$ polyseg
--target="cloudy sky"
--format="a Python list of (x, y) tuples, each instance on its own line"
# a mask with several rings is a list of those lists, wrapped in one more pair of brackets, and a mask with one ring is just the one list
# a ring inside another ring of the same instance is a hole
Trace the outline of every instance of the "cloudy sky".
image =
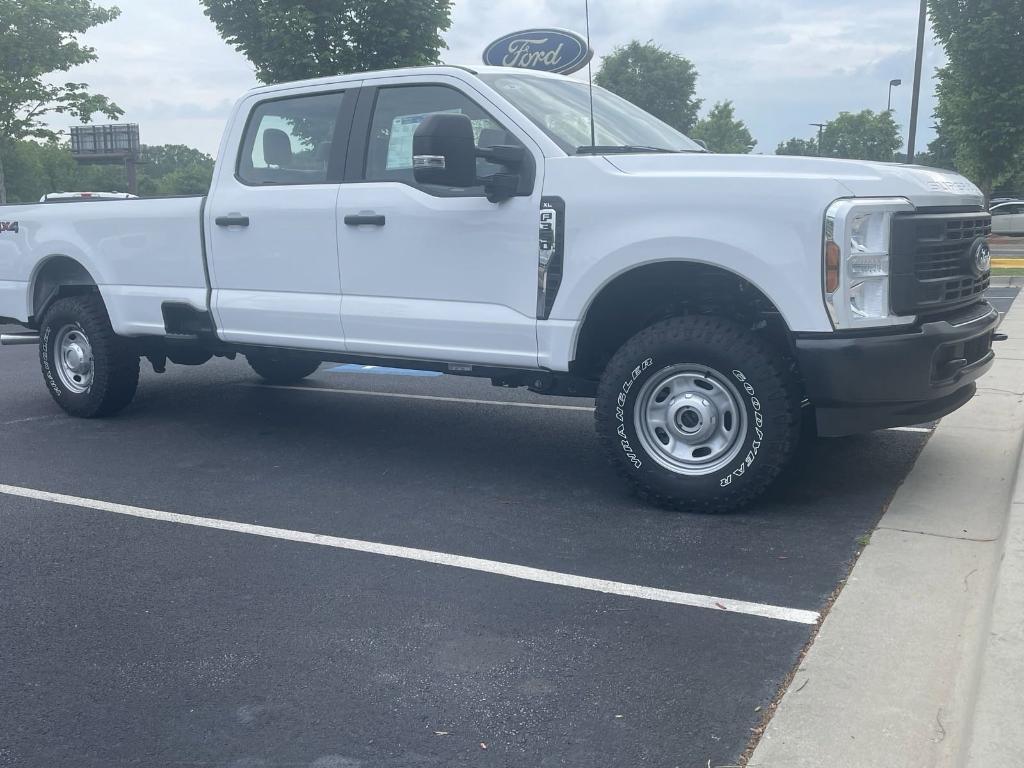
[[(884, 110), (890, 78), (901, 78), (905, 85), (894, 90), (895, 119), (906, 129), (909, 119), (918, 5), (916, 0), (591, 0), (592, 42), (598, 59), (629, 39), (651, 40), (692, 60), (699, 73), (697, 89), (706, 110), (717, 100), (731, 99), (759, 143), (756, 151), (772, 153), (779, 142), (791, 136), (809, 136), (815, 131), (808, 123), (826, 121), (842, 111)], [(257, 83), (246, 59), (222, 41), (197, 0), (103, 0), (122, 9), (121, 18), (86, 34), (86, 41), (97, 49), (99, 61), (73, 71), (73, 76), (113, 99), (126, 110), (125, 120), (139, 123), (144, 144), (185, 143), (215, 155), (224, 121), (236, 96)], [(584, 31), (583, 0), (454, 0), (453, 25), (445, 36), (449, 47), (442, 55), (448, 63), (476, 63), (487, 42), (509, 31), (535, 26), (555, 26)], [(932, 139), (933, 70), (942, 64), (942, 52), (930, 39), (926, 52), (919, 148)]]

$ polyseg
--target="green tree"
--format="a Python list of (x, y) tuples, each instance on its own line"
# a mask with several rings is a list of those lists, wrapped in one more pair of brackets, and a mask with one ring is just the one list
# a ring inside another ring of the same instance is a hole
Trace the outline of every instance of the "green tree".
[(726, 100), (715, 104), (707, 116), (697, 121), (691, 132), (691, 138), (704, 140), (711, 152), (733, 154), (748, 154), (757, 144), (742, 120), (735, 119), (734, 108), (731, 101)]
[(936, 138), (929, 144), (926, 152), (917, 153), (914, 159), (915, 164), (950, 170), (957, 170), (956, 159), (956, 149), (947, 133), (940, 124), (935, 126)]
[(838, 117), (826, 124), (821, 136), (820, 143), (823, 156), (842, 158), (891, 162), (903, 143), (900, 137), (900, 129), (893, 119), (891, 112), (887, 111), (876, 113), (870, 110), (864, 110), (858, 113), (843, 112)]
[(1024, 68), (1021, 61), (1024, 48), (1024, 0), (929, 0), (933, 30), (945, 49), (948, 64), (938, 70), (938, 107), (936, 113), (953, 146), (958, 169), (970, 177), (989, 198), (995, 186), (1019, 173), (1024, 166)]
[(206, 15), (213, 21), (222, 37), (251, 61), (261, 82), (270, 83), (405, 66), (437, 64), (440, 50), (446, 47), (440, 33), (450, 27), (451, 0), (202, 0)]
[(815, 156), (819, 155), (817, 140), (813, 138), (809, 139), (804, 139), (793, 137), (779, 144), (775, 151), (775, 155), (807, 156)]
[(788, 154), (819, 155), (827, 157), (891, 162), (902, 145), (899, 126), (894, 122), (890, 111), (875, 113), (868, 109), (858, 113), (843, 112), (833, 120), (827, 123), (821, 133), (820, 140), (806, 140), (794, 138), (779, 145), (775, 154)]
[[(66, 142), (24, 140), (10, 143), (7, 168), (9, 199), (13, 202), (33, 202), (49, 192), (125, 191), (127, 184), (124, 167), (118, 164), (106, 165), (78, 164), (72, 157)], [(203, 152), (181, 145), (143, 145), (141, 151), (142, 163), (139, 167), (139, 192), (143, 197), (174, 195), (205, 194), (209, 188), (214, 166), (214, 159)]]
[(87, 84), (78, 82), (53, 83), (50, 75), (97, 59), (94, 49), (79, 42), (78, 36), (93, 27), (114, 20), (119, 14), (119, 9), (98, 7), (90, 0), (0, 0), (0, 204), (7, 200), (3, 158), (12, 150), (12, 142), (27, 138), (53, 139), (57, 134), (45, 125), (44, 118), (50, 114), (72, 114), (87, 123), (97, 112), (115, 120), (123, 112), (103, 95), (89, 93)]
[(634, 40), (624, 46), (620, 46), (602, 60), (600, 68), (595, 77), (595, 83), (634, 103), (685, 134), (694, 126), (702, 101), (694, 97), (697, 71), (688, 59), (663, 49), (652, 42), (643, 44)]

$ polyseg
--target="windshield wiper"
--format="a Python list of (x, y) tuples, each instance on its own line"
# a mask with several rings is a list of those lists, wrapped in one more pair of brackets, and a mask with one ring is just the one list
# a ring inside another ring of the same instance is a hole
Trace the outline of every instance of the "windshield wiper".
[(675, 153), (679, 151), (665, 148), (641, 145), (595, 145), (593, 146), (581, 146), (577, 148), (576, 153), (578, 155), (614, 154), (637, 153)]

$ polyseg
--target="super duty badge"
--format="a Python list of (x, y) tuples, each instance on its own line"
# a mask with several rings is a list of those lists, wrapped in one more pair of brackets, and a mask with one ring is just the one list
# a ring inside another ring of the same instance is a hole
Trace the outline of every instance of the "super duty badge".
[(0, 233), (5, 233), (9, 232), (17, 234), (19, 231), (19, 224), (16, 220), (12, 222), (0, 222)]

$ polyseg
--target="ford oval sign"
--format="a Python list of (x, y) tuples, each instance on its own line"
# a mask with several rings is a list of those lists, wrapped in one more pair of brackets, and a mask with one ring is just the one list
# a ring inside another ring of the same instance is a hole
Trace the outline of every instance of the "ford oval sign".
[(565, 30), (549, 28), (520, 31), (508, 34), (491, 43), (484, 51), (483, 60), (485, 64), (497, 66), (516, 67), (561, 74), (569, 74), (577, 71), (586, 65), (593, 55), (585, 39), (575, 33)]

